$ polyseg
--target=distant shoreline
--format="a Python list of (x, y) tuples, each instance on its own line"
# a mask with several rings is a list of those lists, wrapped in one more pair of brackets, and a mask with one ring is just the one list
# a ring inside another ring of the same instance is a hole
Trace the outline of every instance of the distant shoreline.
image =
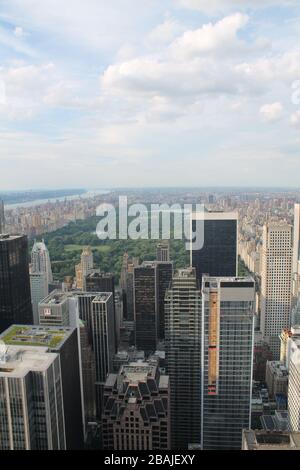
[(104, 190), (98, 190), (90, 191), (83, 189), (75, 189), (73, 190), (39, 191), (11, 193), (11, 197), (7, 197), (8, 193), (1, 195), (0, 193), (0, 199), (3, 199), (6, 209), (13, 209), (25, 207), (31, 207), (57, 201), (72, 200), (76, 199), (80, 197), (86, 198), (87, 197), (92, 197), (98, 194), (106, 194), (110, 191)]

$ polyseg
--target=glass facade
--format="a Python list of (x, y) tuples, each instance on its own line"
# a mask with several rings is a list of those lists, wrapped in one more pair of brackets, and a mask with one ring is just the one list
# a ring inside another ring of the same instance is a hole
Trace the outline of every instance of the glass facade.
[(242, 429), (250, 426), (251, 389), (252, 385), (253, 337), (254, 282), (243, 282), (241, 279), (235, 282), (212, 281), (208, 278), (204, 278), (202, 323), (203, 321), (202, 350), (202, 422), (201, 426), (202, 442), (202, 449), (206, 450), (231, 449), (241, 449), (242, 441)]
[(157, 344), (158, 318), (158, 300), (157, 277), (157, 272), (155, 264), (145, 266), (141, 266), (134, 269), (134, 298), (135, 320), (135, 331), (136, 345), (137, 349), (143, 350), (146, 352), (154, 352)]
[(201, 404), (201, 372), (201, 292), (193, 269), (181, 270), (174, 276), (171, 287), (166, 293), (165, 314), (165, 336), (167, 371), (170, 381), (171, 405), (171, 431), (172, 449), (187, 449), (190, 444), (200, 444)]
[[(237, 276), (237, 219), (229, 220), (218, 219), (216, 214), (216, 219), (208, 220), (204, 220), (204, 244), (201, 250), (192, 250), (192, 266), (196, 268), (197, 279), (201, 282), (203, 273), (212, 276)], [(192, 225), (194, 232), (196, 229), (196, 221), (194, 219)]]
[(15, 323), (22, 324), (33, 324), (33, 319), (30, 290), (28, 248), (27, 237), (23, 236), (0, 236), (0, 333), (4, 331), (11, 325)]

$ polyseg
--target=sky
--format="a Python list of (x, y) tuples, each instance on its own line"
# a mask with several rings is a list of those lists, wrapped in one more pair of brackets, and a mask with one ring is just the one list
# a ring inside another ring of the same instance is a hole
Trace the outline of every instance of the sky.
[(90, 188), (174, 186), (300, 186), (300, 0), (84, 0), (0, 0), (0, 190), (79, 187)]

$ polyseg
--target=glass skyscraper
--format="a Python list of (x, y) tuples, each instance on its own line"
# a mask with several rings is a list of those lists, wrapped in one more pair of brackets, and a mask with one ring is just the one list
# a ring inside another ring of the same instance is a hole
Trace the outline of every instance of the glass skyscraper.
[(7, 329), (11, 325), (15, 323), (24, 324), (33, 324), (33, 319), (30, 290), (29, 266), (28, 255), (28, 245), (26, 236), (16, 235), (0, 235), (0, 333)]
[(251, 278), (214, 278), (204, 276), (202, 282), (202, 323), (201, 346), (201, 449), (206, 450), (241, 449), (242, 443), (242, 429), (250, 429), (253, 359), (255, 283)]
[(196, 268), (197, 279), (201, 282), (203, 274), (214, 276), (236, 276), (238, 263), (237, 252), (237, 244), (238, 214), (235, 212), (215, 212), (206, 211), (192, 214), (192, 229), (195, 233), (197, 226), (197, 221), (203, 224), (203, 246), (199, 249), (191, 249), (190, 253), (191, 261), (191, 265)]

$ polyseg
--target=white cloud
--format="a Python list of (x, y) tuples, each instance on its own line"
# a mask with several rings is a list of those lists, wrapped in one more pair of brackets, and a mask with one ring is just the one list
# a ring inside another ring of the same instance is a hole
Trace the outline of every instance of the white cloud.
[(22, 54), (29, 57), (36, 57), (37, 55), (36, 51), (31, 47), (26, 44), (23, 40), (22, 36), (15, 34), (15, 31), (9, 31), (1, 27), (0, 28), (0, 45), (1, 45), (7, 48), (11, 51)]
[(14, 35), (17, 37), (19, 37), (19, 38), (24, 36), (25, 34), (25, 33), (22, 27), (16, 26), (18, 27), (15, 27), (14, 31)]
[(294, 113), (290, 116), (290, 122), (292, 126), (297, 128), (300, 127), (300, 111), (298, 111)]
[(192, 57), (213, 52), (215, 53), (220, 51), (225, 54), (229, 51), (233, 51), (237, 52), (242, 43), (237, 37), (237, 32), (245, 26), (249, 20), (248, 16), (240, 13), (237, 13), (226, 17), (214, 24), (211, 23), (203, 25), (200, 29), (187, 31), (171, 45), (171, 47), (174, 57)]
[(188, 8), (195, 10), (199, 10), (208, 14), (214, 14), (223, 13), (229, 10), (238, 9), (251, 9), (262, 8), (274, 5), (296, 5), (298, 0), (208, 0), (177, 0), (177, 3), (182, 6)]
[(180, 22), (173, 18), (167, 17), (164, 22), (156, 26), (148, 35), (145, 41), (151, 45), (162, 44), (166, 44), (171, 42), (176, 36), (184, 31), (184, 26)]
[(279, 102), (274, 102), (276, 103), (267, 104), (263, 105), (260, 109), (260, 113), (263, 119), (267, 122), (273, 122), (278, 120), (281, 116), (283, 111), (283, 107), (281, 103)]

